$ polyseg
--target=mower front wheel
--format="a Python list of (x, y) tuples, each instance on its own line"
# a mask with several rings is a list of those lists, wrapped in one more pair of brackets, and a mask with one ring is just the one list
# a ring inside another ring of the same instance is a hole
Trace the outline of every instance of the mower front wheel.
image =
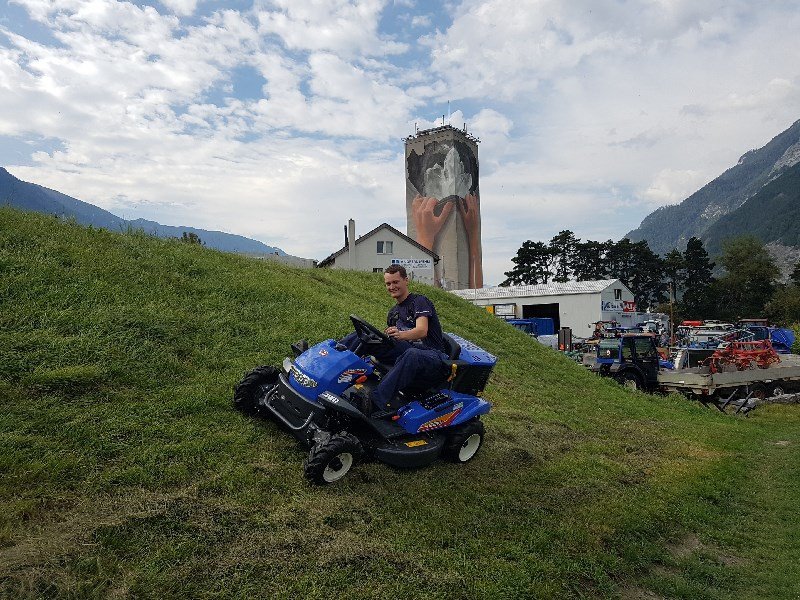
[(304, 476), (312, 483), (318, 485), (325, 485), (333, 483), (343, 478), (362, 455), (363, 451), (360, 443), (353, 435), (346, 433), (340, 433), (331, 436), (327, 441), (312, 447), (304, 465)]
[(276, 368), (266, 365), (257, 367), (246, 373), (240, 382), (235, 386), (233, 402), (235, 408), (246, 414), (253, 415), (258, 412), (258, 402), (264, 386), (276, 383), (278, 380), (280, 372)]
[(448, 438), (443, 449), (443, 457), (449, 461), (459, 463), (465, 463), (472, 459), (482, 445), (485, 432), (484, 424), (478, 420), (474, 420), (467, 423), (457, 428)]

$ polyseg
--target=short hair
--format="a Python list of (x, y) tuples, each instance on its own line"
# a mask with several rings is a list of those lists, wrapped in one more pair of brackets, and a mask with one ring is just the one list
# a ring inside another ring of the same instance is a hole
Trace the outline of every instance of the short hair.
[(384, 270), (384, 274), (390, 274), (399, 273), (402, 278), (407, 279), (408, 277), (405, 267), (401, 265), (397, 264), (392, 264)]

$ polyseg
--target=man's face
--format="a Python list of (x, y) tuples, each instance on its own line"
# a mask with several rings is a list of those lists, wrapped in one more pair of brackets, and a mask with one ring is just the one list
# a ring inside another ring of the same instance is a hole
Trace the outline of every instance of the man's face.
[(384, 273), (384, 281), (388, 292), (396, 301), (401, 302), (408, 296), (408, 279), (403, 277), (398, 273)]

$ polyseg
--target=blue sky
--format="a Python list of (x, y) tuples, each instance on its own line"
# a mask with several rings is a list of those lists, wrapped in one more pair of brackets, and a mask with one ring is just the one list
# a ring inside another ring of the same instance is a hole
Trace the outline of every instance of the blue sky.
[(248, 235), (299, 256), (321, 259), (340, 247), (342, 226), (353, 217), (361, 234), (384, 222), (406, 231), (402, 137), (434, 124), (451, 108), (451, 123), (479, 136), (485, 282), (499, 284), (523, 240), (547, 240), (564, 228), (584, 239), (619, 239), (658, 206), (679, 202), (729, 167), (747, 150), (761, 146), (800, 117), (800, 1), (592, 0), (337, 1), (305, 0), (119, 2), (108, 0), (17, 0), (0, 3), (0, 163), (17, 177), (53, 188), (128, 218), (142, 218)]

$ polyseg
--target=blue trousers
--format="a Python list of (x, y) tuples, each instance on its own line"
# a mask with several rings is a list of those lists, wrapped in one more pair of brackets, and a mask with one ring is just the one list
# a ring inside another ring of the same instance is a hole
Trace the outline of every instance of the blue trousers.
[[(374, 403), (380, 410), (400, 408), (400, 403), (397, 397), (398, 392), (411, 386), (420, 387), (428, 387), (441, 383), (448, 373), (448, 367), (444, 361), (446, 357), (444, 353), (396, 339), (391, 347), (384, 346), (376, 347), (372, 353), (380, 362), (393, 366), (370, 395)], [(358, 343), (357, 335), (353, 333), (345, 337), (341, 342), (352, 350)]]

